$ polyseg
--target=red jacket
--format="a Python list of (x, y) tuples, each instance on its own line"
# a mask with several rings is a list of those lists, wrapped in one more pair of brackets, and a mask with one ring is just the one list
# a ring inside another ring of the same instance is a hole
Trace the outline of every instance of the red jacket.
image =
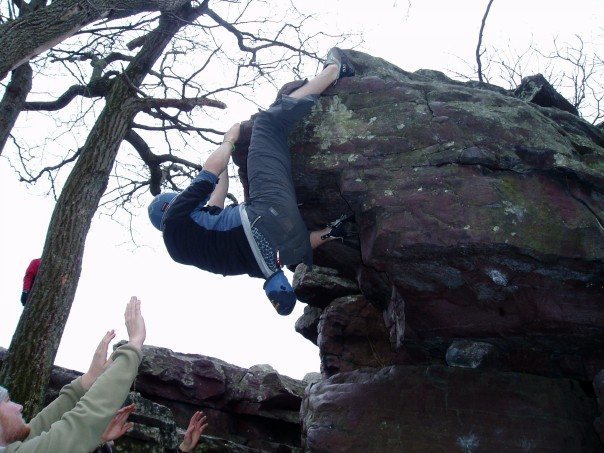
[(23, 281), (23, 291), (28, 292), (30, 291), (32, 287), (40, 265), (41, 260), (39, 258), (32, 260), (27, 268)]

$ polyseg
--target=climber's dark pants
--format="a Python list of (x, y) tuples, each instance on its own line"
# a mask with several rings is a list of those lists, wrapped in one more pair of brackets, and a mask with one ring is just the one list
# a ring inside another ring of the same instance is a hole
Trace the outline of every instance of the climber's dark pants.
[(312, 265), (312, 250), (310, 245), (309, 234), (299, 212), (291, 172), (291, 160), (287, 140), (288, 134), (295, 123), (309, 113), (318, 98), (314, 95), (298, 99), (283, 94), (268, 110), (260, 112), (255, 120), (247, 160), (247, 167), (249, 190), (249, 200), (246, 204), (247, 215), (251, 224), (259, 230), (268, 240), (275, 251), (279, 251), (281, 265), (304, 263)]

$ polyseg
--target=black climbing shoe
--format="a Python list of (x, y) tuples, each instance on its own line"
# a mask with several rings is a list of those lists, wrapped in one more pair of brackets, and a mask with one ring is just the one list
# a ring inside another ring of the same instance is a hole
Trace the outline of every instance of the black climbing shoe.
[(328, 53), (324, 63), (324, 68), (332, 64), (337, 64), (339, 68), (338, 80), (345, 77), (351, 77), (355, 75), (355, 68), (351, 63), (347, 55), (342, 50), (337, 47), (333, 47)]
[(354, 214), (345, 214), (336, 220), (326, 225), (332, 229), (328, 232), (320, 237), (324, 240), (330, 238), (341, 239), (342, 241), (346, 238), (348, 238), (354, 235), (353, 225), (354, 221)]

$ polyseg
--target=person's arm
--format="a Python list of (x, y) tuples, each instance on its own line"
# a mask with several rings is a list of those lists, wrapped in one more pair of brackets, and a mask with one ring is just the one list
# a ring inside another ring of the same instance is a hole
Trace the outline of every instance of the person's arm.
[(234, 123), (224, 135), (222, 143), (208, 158), (204, 164), (203, 168), (218, 177), (227, 168), (231, 155), (235, 148), (235, 142), (238, 140), (240, 132), (240, 123)]
[(30, 429), (30, 438), (37, 436), (41, 433), (50, 429), (51, 424), (60, 419), (64, 413), (72, 409), (110, 363), (107, 359), (108, 345), (115, 336), (114, 330), (111, 330), (106, 333), (96, 349), (88, 371), (82, 376), (76, 379), (62, 388), (58, 397), (33, 418), (29, 423)]
[(133, 297), (127, 307), (125, 315), (129, 338), (128, 344), (121, 346), (112, 354), (110, 366), (95, 381), (90, 389), (79, 401), (74, 408), (66, 413), (46, 431), (35, 437), (29, 436), (27, 440), (18, 446), (17, 451), (21, 453), (55, 452), (78, 452), (87, 453), (100, 443), (101, 436), (110, 421), (125, 399), (134, 380), (142, 357), (141, 348), (146, 336), (144, 321), (140, 312), (140, 302), (137, 298)]
[[(163, 221), (163, 225), (167, 225), (172, 221), (188, 217), (194, 210), (200, 206), (204, 206), (209, 200), (218, 182), (218, 176), (222, 174), (226, 169), (236, 141), (239, 135), (240, 124), (236, 122), (224, 136), (224, 141), (208, 158), (204, 164), (203, 169), (196, 177), (189, 186), (174, 199), (165, 213)], [(225, 179), (224, 183), (228, 183), (228, 178)], [(223, 203), (226, 196), (226, 192), (223, 197)], [(219, 195), (215, 197), (218, 199)]]
[(135, 423), (127, 421), (128, 417), (136, 410), (135, 404), (131, 404), (118, 410), (110, 422), (101, 436), (101, 442), (105, 443), (110, 442), (120, 437), (128, 431), (133, 428), (134, 424)]
[(128, 344), (120, 347), (113, 353), (113, 363), (105, 373), (101, 375), (92, 387), (79, 401), (73, 409), (64, 414), (60, 420), (55, 422), (48, 431), (43, 432), (34, 438), (30, 437), (17, 449), (21, 453), (56, 452), (78, 452), (87, 453), (100, 443), (102, 433), (114, 414), (124, 401), (135, 377), (142, 356), (141, 351)]
[(196, 177), (189, 186), (174, 199), (165, 213), (162, 225), (167, 226), (172, 222), (184, 218), (188, 218), (195, 209), (206, 204), (212, 193), (217, 182), (217, 177), (212, 173), (203, 169)]
[(219, 176), (218, 182), (207, 204), (209, 206), (215, 206), (223, 209), (228, 191), (229, 185), (229, 181), (228, 166)]

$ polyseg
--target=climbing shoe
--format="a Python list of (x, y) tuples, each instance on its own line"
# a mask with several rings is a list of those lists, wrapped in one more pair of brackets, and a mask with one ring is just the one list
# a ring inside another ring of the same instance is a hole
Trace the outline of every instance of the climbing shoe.
[(324, 68), (332, 64), (338, 65), (339, 71), (338, 80), (345, 77), (351, 77), (355, 75), (355, 68), (351, 63), (347, 55), (342, 50), (337, 47), (333, 47), (328, 53), (324, 63)]
[(336, 220), (326, 225), (332, 229), (328, 232), (320, 237), (324, 240), (330, 238), (340, 239), (343, 240), (354, 235), (353, 225), (354, 221), (354, 214), (345, 214)]

